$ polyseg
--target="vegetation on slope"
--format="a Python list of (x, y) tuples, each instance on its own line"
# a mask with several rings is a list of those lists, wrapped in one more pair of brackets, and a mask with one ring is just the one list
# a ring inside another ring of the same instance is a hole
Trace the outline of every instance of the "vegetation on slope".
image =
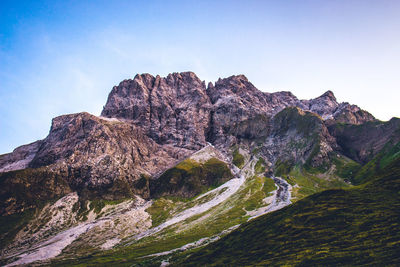
[(2, 249), (12, 241), (17, 233), (34, 217), (36, 210), (34, 209), (28, 209), (28, 210), (7, 216), (0, 216), (0, 249)]
[(66, 194), (71, 192), (71, 190), (65, 179), (58, 174), (50, 171), (45, 168), (32, 169), (28, 168), (26, 169), (6, 172), (4, 173), (0, 173), (0, 203), (5, 204), (0, 206), (0, 216), (21, 212), (28, 209), (39, 207), (41, 203), (50, 200), (56, 199)]
[(232, 163), (238, 167), (238, 168), (242, 168), (244, 164), (245, 159), (244, 158), (244, 157), (241, 153), (240, 155), (239, 149), (235, 149), (233, 153), (233, 156)]
[(244, 225), (222, 239), (198, 251), (188, 258), (176, 262), (175, 266), (208, 266), (273, 265), (304, 266), (327, 265), (394, 265), (399, 263), (398, 252), (400, 248), (400, 174), (400, 159), (397, 159), (380, 172), (367, 184), (347, 190), (339, 189), (325, 191), (308, 197), (290, 206), (270, 214), (265, 215)]
[(163, 173), (158, 179), (150, 181), (150, 191), (152, 197), (171, 196), (177, 196), (187, 198), (193, 197), (207, 190), (208, 188), (217, 186), (225, 182), (233, 177), (232, 173), (225, 163), (215, 158), (211, 158), (204, 163), (200, 163), (191, 159), (187, 159), (181, 162), (172, 168)]
[[(194, 242), (206, 237), (211, 237), (219, 234), (230, 227), (244, 223), (248, 220), (249, 216), (246, 212), (266, 205), (262, 200), (271, 195), (271, 191), (275, 190), (276, 187), (272, 179), (256, 175), (248, 178), (241, 189), (225, 201), (211, 209), (205, 212), (189, 218), (177, 224), (171, 226), (156, 234), (124, 246), (124, 240), (121, 245), (109, 251), (103, 251), (91, 252), (79, 251), (74, 255), (74, 259), (57, 259), (53, 260), (54, 266), (72, 266), (76, 265), (87, 266), (131, 266), (136, 263), (139, 266), (160, 266), (160, 262), (164, 257), (146, 257), (151, 254), (162, 252), (178, 248), (189, 243)], [(186, 199), (177, 197), (163, 197), (156, 199), (151, 207), (147, 209), (151, 216), (153, 223), (153, 227), (165, 221), (184, 210), (204, 201), (206, 199), (213, 196), (208, 195), (201, 198)]]
[(352, 183), (357, 184), (361, 184), (365, 182), (370, 181), (377, 173), (381, 172), (392, 162), (400, 158), (400, 142), (393, 146), (389, 143), (370, 161), (360, 169), (352, 179)]
[(350, 185), (345, 182), (340, 178), (335, 176), (328, 173), (309, 173), (306, 169), (299, 166), (295, 166), (295, 167), (291, 169), (289, 173), (283, 176), (289, 184), (293, 186), (292, 196), (294, 199), (294, 201), (298, 200), (310, 195), (329, 189), (334, 189), (348, 188)]

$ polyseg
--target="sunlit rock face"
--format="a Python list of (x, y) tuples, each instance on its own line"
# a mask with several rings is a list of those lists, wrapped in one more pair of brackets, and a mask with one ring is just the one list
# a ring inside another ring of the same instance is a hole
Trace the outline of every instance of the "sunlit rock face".
[(142, 129), (145, 134), (159, 144), (169, 144), (188, 149), (197, 150), (205, 145), (205, 133), (209, 125), (211, 104), (210, 100), (206, 92), (205, 84), (193, 72), (185, 72), (183, 73), (173, 73), (164, 78), (157, 76), (155, 77), (149, 74), (136, 75), (133, 80), (126, 80), (120, 83), (119, 86), (114, 87), (102, 112), (102, 116), (113, 118), (119, 118), (128, 120)]

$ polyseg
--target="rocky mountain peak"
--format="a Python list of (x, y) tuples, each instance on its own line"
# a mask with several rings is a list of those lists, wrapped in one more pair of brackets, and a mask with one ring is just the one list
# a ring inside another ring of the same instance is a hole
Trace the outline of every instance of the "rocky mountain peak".
[[(292, 195), (297, 200), (321, 190), (348, 186), (345, 179), (358, 182), (357, 173), (373, 172), (398, 154), (400, 147), (400, 119), (393, 119), (388, 123), (376, 121), (371, 114), (350, 103), (338, 103), (331, 90), (312, 100), (300, 100), (289, 91), (270, 93), (260, 91), (243, 75), (235, 75), (207, 85), (192, 72), (180, 72), (161, 77), (145, 73), (123, 81), (112, 88), (100, 117), (85, 112), (59, 116), (53, 119), (49, 134), (45, 139), (17, 148), (11, 153), (0, 156), (0, 217), (14, 215), (2, 220), (10, 230), (6, 235), (0, 232), (1, 264), (21, 265), (33, 262), (55, 265), (75, 254), (86, 263), (87, 255), (107, 255), (97, 262), (108, 264), (131, 264), (132, 257), (107, 257), (112, 254), (100, 252), (106, 249), (132, 251), (136, 248), (150, 248), (154, 240), (160, 240), (163, 258), (166, 249), (175, 253), (183, 248), (190, 248), (187, 244), (180, 248), (168, 247), (178, 243), (169, 240), (183, 240), (187, 232), (192, 242), (191, 230), (195, 229), (200, 233), (199, 237), (208, 236), (189, 244), (205, 244), (251, 219), (290, 204)], [(60, 255), (54, 262), (42, 256), (53, 249)], [(15, 241), (8, 240), (13, 231), (18, 231)], [(155, 263), (153, 257), (144, 263)], [(69, 263), (79, 262), (73, 258)], [(387, 156), (381, 152), (390, 151)]]
[(235, 98), (239, 98), (245, 102), (250, 101), (255, 99), (253, 98), (261, 99), (263, 93), (256, 88), (244, 75), (234, 75), (227, 78), (220, 79), (216, 82), (214, 86), (208, 88), (207, 91), (212, 103), (216, 103), (218, 99)]
[(310, 100), (306, 100), (302, 102), (307, 106), (309, 111), (319, 114), (323, 119), (327, 119), (332, 118), (333, 114), (337, 109), (339, 107), (339, 103), (336, 101), (336, 97), (334, 95), (332, 91), (328, 90), (327, 92), (316, 98)]
[(334, 94), (331, 90), (329, 90), (327, 91), (319, 97), (317, 98), (323, 98), (328, 99), (334, 102), (336, 102), (336, 98)]
[(248, 88), (255, 88), (253, 84), (250, 83), (245, 75), (239, 74), (241, 75), (233, 75), (227, 78), (221, 79), (218, 80), (215, 85), (216, 86), (230, 87), (236, 89), (236, 90)]
[(151, 88), (154, 84), (156, 78), (153, 75), (146, 73), (142, 74), (136, 74), (133, 80), (135, 82), (143, 85), (144, 86), (149, 87)]
[(167, 79), (171, 79), (171, 78), (184, 80), (188, 81), (192, 81), (201, 82), (201, 81), (195, 73), (190, 71), (186, 71), (188, 72), (182, 72), (178, 73), (178, 72), (171, 73), (167, 75)]
[(210, 101), (206, 91), (205, 82), (201, 81), (193, 72), (171, 73), (167, 77), (153, 76), (146, 74), (136, 75), (133, 81), (122, 82), (119, 86), (114, 87), (102, 112), (102, 116), (110, 118), (118, 118), (127, 120), (143, 129), (145, 134), (160, 144), (168, 144), (189, 149), (199, 149), (205, 145), (205, 131), (208, 126), (209, 118)]

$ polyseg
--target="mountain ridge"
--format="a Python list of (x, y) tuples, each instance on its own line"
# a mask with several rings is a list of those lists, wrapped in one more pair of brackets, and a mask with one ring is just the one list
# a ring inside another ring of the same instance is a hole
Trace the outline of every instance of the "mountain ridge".
[[(76, 236), (60, 250), (61, 255), (87, 253), (117, 246), (145, 246), (150, 254), (137, 254), (143, 256), (159, 252), (161, 248), (148, 241), (164, 235), (174, 240), (165, 244), (172, 249), (185, 245), (180, 234), (185, 235), (188, 243), (219, 238), (250, 218), (251, 214), (262, 214), (272, 211), (283, 191), (287, 193), (285, 205), (326, 189), (350, 187), (372, 179), (364, 173), (373, 173), (383, 168), (399, 155), (400, 119), (395, 118), (387, 122), (378, 121), (370, 113), (346, 102), (339, 103), (331, 90), (311, 100), (300, 100), (289, 91), (270, 93), (260, 91), (243, 75), (234, 75), (207, 85), (192, 72), (171, 73), (165, 77), (141, 74), (121, 82), (111, 90), (100, 117), (84, 112), (59, 116), (53, 119), (48, 136), (42, 140), (16, 148), (12, 153), (0, 155), (0, 218), (21, 218), (16, 225), (7, 226), (0, 236), (5, 247), (2, 253), (9, 262), (11, 251), (26, 250), (29, 257), (35, 257), (35, 246), (48, 246), (43, 237), (65, 235), (74, 229), (88, 229)], [(62, 227), (54, 227), (53, 222), (37, 222), (28, 216), (44, 217), (49, 212), (71, 219), (62, 221)], [(23, 229), (39, 229), (37, 235), (34, 231), (26, 242), (21, 239)], [(74, 207), (64, 207), (57, 212), (61, 198)], [(111, 225), (121, 223), (120, 232), (113, 232)], [(202, 223), (209, 220), (219, 221), (209, 226)], [(103, 229), (105, 235), (97, 235), (96, 228)], [(202, 229), (199, 233), (185, 230), (191, 228)], [(137, 230), (130, 229), (130, 225), (137, 225)], [(144, 218), (134, 218), (138, 214)]]
[[(323, 117), (321, 121), (324, 141), (327, 137), (330, 142), (320, 141), (318, 146), (324, 148), (318, 157), (322, 158), (337, 145), (323, 125), (338, 117), (338, 122), (343, 122), (343, 115), (351, 124), (358, 124), (368, 121), (375, 121), (375, 117), (362, 110), (362, 116), (354, 115), (359, 113), (359, 107), (355, 113), (349, 104), (345, 103), (338, 104), (331, 90), (316, 98), (309, 100), (299, 100), (290, 92), (265, 93), (259, 90), (243, 75), (235, 75), (216, 81), (214, 85), (207, 87), (193, 72), (171, 73), (165, 77), (155, 76), (148, 74), (138, 74), (132, 79), (125, 80), (113, 88), (109, 95), (100, 118), (85, 112), (54, 117), (48, 137), (31, 144), (27, 152), (21, 155), (22, 146), (14, 152), (0, 156), (0, 170), (16, 170), (28, 167), (33, 168), (49, 166), (51, 170), (63, 177), (72, 189), (85, 187), (79, 191), (85, 192), (98, 191), (107, 198), (114, 198), (107, 188), (115, 183), (126, 184), (120, 197), (132, 196), (131, 187), (143, 197), (149, 197), (149, 189), (135, 189), (135, 184), (143, 175), (151, 176), (164, 170), (205, 146), (209, 142), (213, 143), (222, 151), (229, 154), (229, 149), (247, 139), (256, 139), (262, 136), (275, 135), (272, 118), (286, 108), (295, 106)], [(275, 146), (267, 146), (262, 150), (267, 150), (268, 165), (273, 166), (278, 159), (276, 155), (283, 145)], [(305, 147), (299, 152), (302, 158), (311, 152), (316, 143), (312, 139), (309, 144), (296, 144)], [(280, 161), (289, 161), (298, 162), (297, 156), (282, 155)], [(321, 165), (323, 160), (311, 160), (315, 166)], [(118, 145), (112, 148), (108, 146), (110, 141)], [(280, 142), (269, 137), (272, 143)], [(67, 160), (67, 164), (56, 162)], [(15, 158), (22, 164), (15, 164)], [(342, 110), (352, 115), (347, 116)], [(132, 164), (136, 169), (129, 169)], [(112, 132), (119, 132), (118, 136)]]

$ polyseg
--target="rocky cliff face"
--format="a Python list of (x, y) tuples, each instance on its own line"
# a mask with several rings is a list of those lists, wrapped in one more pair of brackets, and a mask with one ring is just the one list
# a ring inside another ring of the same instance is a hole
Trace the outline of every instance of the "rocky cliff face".
[[(151, 188), (150, 184), (166, 184), (162, 182), (151, 182), (159, 178), (164, 171), (172, 167), (205, 146), (210, 142), (227, 157), (231, 157), (234, 148), (240, 146), (250, 151), (258, 149), (268, 166), (275, 166), (283, 162), (306, 164), (317, 167), (329, 161), (329, 153), (348, 149), (348, 143), (355, 138), (353, 133), (348, 134), (334, 127), (339, 123), (357, 125), (376, 121), (372, 115), (356, 106), (345, 103), (338, 103), (332, 92), (328, 91), (321, 96), (310, 100), (300, 100), (290, 92), (265, 93), (259, 90), (243, 75), (232, 76), (224, 79), (220, 79), (214, 84), (210, 83), (208, 87), (192, 72), (170, 74), (164, 78), (147, 74), (136, 75), (133, 80), (125, 80), (112, 89), (100, 117), (84, 113), (65, 115), (54, 119), (48, 136), (43, 140), (18, 148), (12, 153), (0, 156), (1, 183), (4, 188), (14, 188), (16, 182), (22, 185), (37, 176), (55, 177), (64, 184), (60, 194), (76, 190), (83, 198), (118, 199), (138, 195), (148, 198), (159, 193), (152, 194), (151, 190), (159, 192), (175, 192), (173, 187), (165, 191)], [(224, 181), (231, 176), (226, 171), (222, 180), (204, 172), (198, 180), (201, 185), (210, 185)], [(13, 210), (22, 210), (24, 205), (17, 206), (19, 195), (12, 193), (3, 198), (14, 203)], [(35, 171), (25, 173), (23, 179), (18, 175), (7, 175), (8, 171), (24, 169), (28, 167)], [(195, 191), (179, 190), (181, 196), (192, 196)], [(357, 159), (362, 160), (363, 151), (359, 149)], [(54, 190), (50, 183), (48, 190)], [(349, 134), (353, 139), (346, 139)]]
[(298, 164), (306, 164), (310, 167), (319, 167), (330, 162), (329, 153), (338, 148), (335, 138), (331, 136), (321, 117), (312, 112), (304, 111), (296, 107), (291, 107), (283, 110), (276, 115), (273, 119), (271, 133), (262, 144), (262, 153), (267, 160), (277, 166), (282, 163), (291, 166)]
[(331, 135), (335, 136), (342, 152), (349, 157), (360, 163), (364, 164), (374, 157), (386, 146), (388, 148), (397, 144), (400, 140), (400, 119), (396, 118), (392, 118), (389, 122), (371, 121), (360, 125), (340, 123), (328, 126)]
[(44, 139), (35, 156), (28, 166), (34, 168), (48, 166), (52, 171), (62, 174), (73, 189), (79, 192), (98, 193), (104, 197), (118, 183), (118, 190), (124, 190), (119, 193), (112, 190), (107, 198), (120, 197), (137, 193), (146, 198), (149, 194), (148, 189), (140, 190), (134, 186), (136, 181), (140, 178), (141, 174), (152, 175), (174, 163), (179, 158), (187, 154), (186, 150), (172, 148), (168, 146), (162, 147), (142, 133), (141, 129), (132, 124), (113, 119), (100, 118), (86, 113), (81, 113), (57, 117), (53, 121), (49, 135)]
[(205, 84), (193, 72), (186, 72), (184, 73), (173, 73), (164, 78), (158, 76), (154, 77), (148, 74), (136, 75), (134, 79), (123, 81), (119, 86), (114, 87), (102, 112), (102, 116), (110, 118), (119, 118), (127, 120), (141, 128), (145, 134), (151, 138), (157, 143), (162, 145), (167, 144), (192, 150), (197, 150), (205, 145), (205, 133), (209, 123), (211, 103), (206, 91)]

